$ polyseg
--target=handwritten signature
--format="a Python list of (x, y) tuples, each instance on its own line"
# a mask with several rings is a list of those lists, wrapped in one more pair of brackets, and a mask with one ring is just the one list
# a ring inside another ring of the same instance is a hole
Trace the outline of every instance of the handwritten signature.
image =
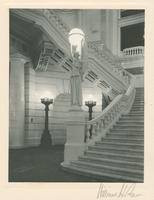
[(143, 195), (139, 193), (135, 193), (136, 183), (130, 184), (122, 184), (119, 188), (118, 190), (120, 191), (112, 192), (111, 189), (112, 188), (110, 188), (106, 185), (102, 183), (101, 183), (98, 190), (97, 195), (97, 199), (110, 198), (114, 197), (119, 198), (128, 198), (126, 197), (134, 198), (142, 196)]

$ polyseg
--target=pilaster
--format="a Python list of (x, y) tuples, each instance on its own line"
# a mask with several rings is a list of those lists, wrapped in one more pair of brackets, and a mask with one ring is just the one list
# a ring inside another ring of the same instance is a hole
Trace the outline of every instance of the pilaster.
[(10, 147), (15, 148), (19, 148), (24, 146), (25, 125), (25, 99), (24, 94), (25, 90), (24, 77), (24, 65), (27, 61), (27, 58), (22, 55), (18, 53), (11, 55), (10, 64), (11, 62), (10, 71), (10, 89), (9, 94), (10, 98), (9, 105), (9, 111), (10, 115), (9, 122), (9, 141)]

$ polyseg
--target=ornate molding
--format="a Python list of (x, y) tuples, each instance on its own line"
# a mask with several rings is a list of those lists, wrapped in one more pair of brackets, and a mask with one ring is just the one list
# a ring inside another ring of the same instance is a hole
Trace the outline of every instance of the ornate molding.
[(26, 62), (30, 62), (30, 59), (22, 54), (18, 52), (15, 52), (11, 54), (10, 57), (10, 62), (14, 61), (18, 62), (22, 62), (24, 65)]
[(144, 13), (139, 13), (141, 14), (138, 14), (130, 16), (124, 17), (119, 19), (119, 26), (122, 27), (135, 24), (137, 23), (141, 23), (145, 21), (144, 18)]

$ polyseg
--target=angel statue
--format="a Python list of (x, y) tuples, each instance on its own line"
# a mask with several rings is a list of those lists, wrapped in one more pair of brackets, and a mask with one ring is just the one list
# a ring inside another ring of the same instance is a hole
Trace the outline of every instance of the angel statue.
[(82, 106), (82, 89), (83, 73), (84, 73), (83, 70), (82, 61), (80, 60), (80, 56), (78, 52), (76, 50), (76, 46), (73, 46), (72, 51), (73, 49), (73, 67), (71, 76), (70, 80), (71, 92), (71, 104), (74, 106)]

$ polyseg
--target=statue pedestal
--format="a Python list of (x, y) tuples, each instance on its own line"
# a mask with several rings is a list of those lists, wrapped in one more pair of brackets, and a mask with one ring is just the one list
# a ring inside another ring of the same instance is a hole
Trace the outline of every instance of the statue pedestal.
[(84, 138), (85, 140), (85, 115), (83, 111), (81, 110), (75, 111), (71, 109), (69, 113), (70, 114), (68, 123), (67, 124), (67, 140), (65, 145), (64, 154), (64, 161), (62, 164), (62, 165), (69, 164), (71, 161), (76, 160), (77, 160), (79, 156), (80, 156), (84, 153), (85, 147)]

